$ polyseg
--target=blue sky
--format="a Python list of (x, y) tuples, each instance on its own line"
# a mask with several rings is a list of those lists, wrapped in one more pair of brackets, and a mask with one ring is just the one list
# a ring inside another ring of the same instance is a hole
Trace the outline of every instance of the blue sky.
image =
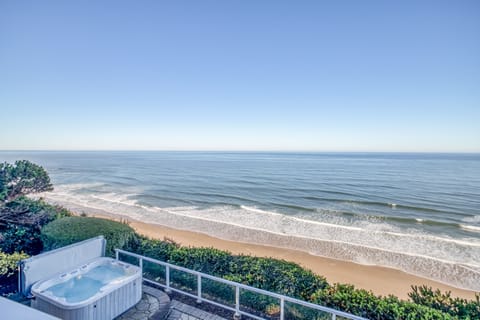
[(177, 150), (266, 150), (480, 152), (480, 1), (474, 1), (109, 1), (5, 1), (0, 1), (0, 149)]

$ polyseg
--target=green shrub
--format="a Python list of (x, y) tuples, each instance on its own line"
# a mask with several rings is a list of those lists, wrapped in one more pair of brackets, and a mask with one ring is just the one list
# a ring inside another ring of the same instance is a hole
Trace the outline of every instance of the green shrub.
[(168, 258), (169, 262), (177, 265), (184, 266), (205, 273), (216, 275), (223, 274), (227, 272), (233, 260), (233, 256), (227, 252), (211, 248), (198, 248), (178, 247), (171, 251)]
[(454, 316), (458, 316), (461, 319), (480, 319), (480, 294), (476, 294), (476, 300), (467, 301), (469, 300), (456, 297), (455, 298), (451, 297), (451, 292), (445, 292), (443, 293), (438, 289), (434, 291), (431, 287), (423, 286), (412, 286), (412, 291), (409, 295), (413, 302), (433, 308), (447, 313)]
[(137, 238), (136, 234), (132, 228), (126, 224), (105, 219), (89, 217), (66, 217), (53, 221), (42, 228), (41, 235), (45, 250), (49, 250), (65, 246), (77, 242), (97, 236), (102, 235), (106, 238), (107, 242), (106, 251), (106, 256), (114, 256), (114, 248), (132, 249), (136, 246)]
[(6, 296), (10, 297), (14, 294), (17, 289), (18, 284), (18, 280), (17, 263), (23, 259), (28, 258), (28, 255), (24, 253), (20, 253), (16, 252), (11, 254), (4, 253), (0, 251), (0, 296)]
[(241, 278), (239, 282), (262, 289), (272, 291), (293, 297), (305, 300), (310, 299), (311, 295), (319, 289), (323, 289), (328, 287), (328, 283), (324, 277), (317, 275), (295, 263), (271, 258), (263, 258), (240, 255), (241, 256), (234, 256), (233, 262), (230, 266), (229, 275), (239, 275)]
[(450, 315), (429, 307), (406, 301), (403, 301), (394, 296), (383, 297), (374, 295), (371, 291), (361, 289), (357, 289), (352, 285), (336, 284), (326, 289), (317, 291), (312, 297), (312, 302), (329, 307), (337, 309), (370, 319), (387, 320), (420, 319), (429, 320), (443, 320), (454, 319)]
[(225, 251), (209, 248), (199, 248), (183, 247), (171, 242), (152, 240), (143, 238), (137, 251), (141, 254), (177, 265), (205, 273), (243, 283), (248, 285), (302, 299), (309, 299), (313, 293), (328, 286), (324, 277), (318, 276), (294, 263), (270, 258), (262, 258), (242, 255), (237, 256)]
[[(315, 291), (326, 288), (328, 285), (324, 277), (318, 276), (294, 263), (275, 259), (254, 257), (241, 255), (237, 256), (225, 251), (209, 248), (200, 248), (182, 247), (171, 241), (152, 240), (143, 238), (138, 248), (137, 253), (163, 261), (240, 283), (302, 299), (308, 300)], [(243, 307), (271, 314), (278, 308), (278, 301), (269, 297), (242, 290), (241, 295), (241, 302)], [(219, 301), (230, 303), (234, 300), (234, 291), (227, 285), (216, 284), (206, 281), (203, 285), (204, 293)], [(172, 286), (196, 289), (196, 279), (180, 274), (174, 277), (171, 275)], [(148, 263), (144, 269), (146, 276), (151, 279), (164, 279), (164, 268), (156, 268)]]
[(28, 258), (28, 255), (25, 253), (20, 253), (16, 252), (11, 254), (7, 254), (3, 252), (0, 251), (0, 280), (2, 277), (6, 278), (10, 277), (15, 274), (16, 274), (17, 270), (17, 265), (19, 261)]
[(40, 229), (36, 226), (24, 226), (13, 224), (8, 224), (7, 229), (1, 234), (2, 240), (0, 243), (0, 248), (3, 252), (11, 254), (16, 251), (22, 251), (32, 255), (38, 254), (43, 249), (43, 245), (40, 236)]
[(163, 261), (168, 261), (173, 251), (178, 249), (180, 247), (176, 242), (170, 241), (164, 240), (164, 241), (153, 239), (149, 239), (145, 237), (141, 237), (140, 240), (139, 245), (137, 249), (137, 253), (142, 254), (148, 257), (154, 258)]

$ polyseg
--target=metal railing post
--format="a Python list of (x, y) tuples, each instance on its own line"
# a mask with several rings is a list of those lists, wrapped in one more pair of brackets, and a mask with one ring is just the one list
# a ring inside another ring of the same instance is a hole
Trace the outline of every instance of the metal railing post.
[(143, 273), (143, 258), (139, 258), (139, 266), (142, 273)]
[(240, 290), (239, 286), (235, 286), (235, 312), (233, 318), (236, 320), (237, 320), (241, 319), (240, 308)]
[(118, 249), (115, 249), (115, 256), (116, 260), (119, 260), (119, 253)]
[(282, 297), (280, 300), (280, 320), (284, 320), (285, 314), (284, 310), (285, 302), (284, 298)]
[(23, 290), (22, 289), (22, 278), (23, 280), (22, 271), (21, 262), (19, 262), (18, 265), (17, 269), (18, 271), (18, 292), (21, 292), (21, 294)]
[(166, 267), (166, 285), (165, 292), (167, 293), (171, 293), (170, 284), (170, 269), (168, 265), (164, 266)]
[(336, 320), (336, 314), (333, 314), (332, 312), (332, 320)]
[(202, 281), (201, 274), (197, 274), (197, 301), (196, 301), (199, 305), (202, 301), (202, 284), (201, 279)]

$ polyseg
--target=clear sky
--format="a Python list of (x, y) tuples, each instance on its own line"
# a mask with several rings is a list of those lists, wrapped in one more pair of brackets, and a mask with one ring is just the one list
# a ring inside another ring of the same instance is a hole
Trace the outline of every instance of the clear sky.
[(266, 1), (261, 0), (213, 1), (37, 1), (1, 0), (0, 5), (0, 149), (25, 149), (232, 150), (375, 151), (480, 152), (480, 1), (336, 1)]

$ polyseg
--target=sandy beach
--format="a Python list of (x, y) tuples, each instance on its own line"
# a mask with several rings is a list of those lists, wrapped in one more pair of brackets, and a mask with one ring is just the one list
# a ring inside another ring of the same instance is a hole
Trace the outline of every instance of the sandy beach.
[(145, 223), (121, 216), (115, 217), (96, 213), (94, 216), (109, 219), (127, 221), (138, 233), (154, 239), (160, 239), (169, 238), (182, 245), (196, 247), (211, 247), (228, 251), (234, 254), (243, 254), (261, 257), (270, 257), (295, 262), (326, 278), (331, 283), (348, 283), (364, 289), (373, 291), (376, 295), (387, 295), (392, 294), (407, 300), (412, 285), (425, 285), (445, 291), (451, 291), (453, 296), (471, 299), (475, 297), (475, 292), (467, 290), (458, 289), (445, 284), (412, 275), (398, 270), (376, 266), (368, 266), (345, 261), (316, 256), (303, 252), (289, 249), (246, 243), (235, 242), (217, 238), (201, 233), (175, 229), (157, 224)]

